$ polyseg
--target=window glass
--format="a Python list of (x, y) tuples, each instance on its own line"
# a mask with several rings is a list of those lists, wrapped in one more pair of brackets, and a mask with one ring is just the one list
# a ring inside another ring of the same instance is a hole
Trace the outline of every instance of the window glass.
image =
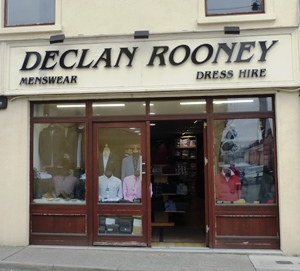
[(206, 111), (206, 101), (204, 100), (198, 100), (194, 99), (196, 100), (185, 100), (163, 101), (151, 101), (150, 104), (150, 114), (153, 115), (169, 115), (188, 114), (194, 114), (205, 113)]
[(132, 235), (142, 235), (142, 217), (140, 216), (99, 216), (99, 232), (98, 230), (99, 235), (119, 234)]
[(221, 0), (206, 0), (206, 14), (209, 15), (223, 15), (228, 14), (249, 13), (259, 13), (263, 12), (263, 10), (264, 0), (225, 0), (227, 1)]
[(272, 119), (230, 119), (226, 120), (218, 120), (214, 121), (214, 145), (215, 167), (215, 197), (217, 205), (226, 203), (233, 204), (274, 204), (276, 199), (275, 195), (274, 174), (274, 135)]
[(43, 24), (54, 24), (55, 20), (55, 1), (53, 0), (6, 0), (6, 15), (7, 19), (6, 26), (24, 25)]
[(213, 108), (214, 112), (267, 112), (272, 111), (272, 98), (270, 97), (254, 98), (250, 97), (250, 98), (246, 97), (248, 98), (234, 98), (214, 99), (213, 102)]
[(86, 107), (84, 103), (80, 103), (64, 104), (60, 103), (54, 104), (50, 104), (46, 103), (48, 104), (34, 104), (33, 116), (36, 117), (78, 117), (85, 116), (85, 111)]
[(142, 178), (141, 173), (142, 161), (142, 157), (140, 153), (141, 139), (141, 132), (139, 128), (133, 127), (129, 128), (99, 128), (98, 132), (99, 152), (98, 159), (99, 170), (98, 185), (99, 189), (98, 194), (98, 201), (101, 203), (111, 203), (138, 204), (142, 202)]
[(118, 102), (109, 102), (93, 103), (93, 115), (96, 116), (115, 116), (136, 115), (145, 115), (146, 109), (145, 103), (141, 101), (133, 102), (128, 102), (120, 101), (122, 102), (116, 101)]
[(85, 169), (85, 148), (84, 144), (85, 136), (85, 128), (84, 124), (78, 123), (48, 123), (44, 124), (34, 124), (33, 135), (33, 198), (33, 202), (43, 204), (85, 204), (85, 184), (86, 180)]

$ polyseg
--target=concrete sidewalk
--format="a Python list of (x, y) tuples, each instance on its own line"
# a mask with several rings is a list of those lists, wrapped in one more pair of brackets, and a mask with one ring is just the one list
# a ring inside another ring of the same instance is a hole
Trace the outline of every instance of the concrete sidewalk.
[(131, 271), (189, 271), (193, 270), (232, 271), (253, 271), (274, 270), (279, 271), (300, 270), (300, 257), (291, 257), (283, 256), (281, 252), (277, 250), (227, 250), (200, 248), (199, 249), (161, 248), (125, 248), (103, 247), (74, 247), (40, 246), (29, 246), (27, 247), (0, 247), (0, 270), (24, 270), (63, 271), (72, 270)]

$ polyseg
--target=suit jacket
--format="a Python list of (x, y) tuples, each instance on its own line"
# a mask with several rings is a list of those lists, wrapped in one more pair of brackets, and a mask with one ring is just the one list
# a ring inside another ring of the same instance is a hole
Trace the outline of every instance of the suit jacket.
[(111, 171), (115, 177), (120, 178), (121, 176), (121, 166), (118, 157), (112, 153), (110, 153), (108, 159), (107, 164), (105, 169), (104, 167), (103, 158), (103, 154), (102, 152), (99, 156), (99, 176), (103, 175), (106, 169), (107, 170)]
[(65, 138), (63, 130), (59, 127), (55, 125), (52, 127), (50, 126), (44, 129), (40, 132), (39, 139), (39, 154), (42, 167), (43, 166), (54, 166), (61, 165), (62, 159), (65, 152)]
[(136, 156), (137, 160), (135, 164), (134, 161), (134, 156), (130, 155), (132, 156), (130, 156), (123, 158), (122, 165), (122, 181), (123, 181), (125, 177), (132, 175), (133, 175), (136, 170), (140, 171), (140, 155)]

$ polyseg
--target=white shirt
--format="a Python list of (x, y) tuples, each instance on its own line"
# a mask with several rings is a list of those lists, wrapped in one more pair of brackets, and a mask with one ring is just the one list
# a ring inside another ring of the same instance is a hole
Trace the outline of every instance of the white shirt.
[(113, 201), (117, 201), (123, 198), (122, 183), (120, 179), (112, 175), (112, 176), (108, 178), (107, 176), (103, 174), (104, 175), (99, 176), (98, 180), (99, 184), (99, 191), (98, 193), (99, 201), (106, 201), (110, 200)]

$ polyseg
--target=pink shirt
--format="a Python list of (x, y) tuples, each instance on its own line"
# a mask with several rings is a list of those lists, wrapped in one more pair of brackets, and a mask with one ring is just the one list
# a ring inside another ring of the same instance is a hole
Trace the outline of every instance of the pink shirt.
[(126, 177), (125, 177), (123, 181), (123, 187), (124, 199), (128, 200), (132, 202), (134, 198), (141, 198), (141, 180), (139, 176), (137, 178), (135, 175), (131, 175)]

